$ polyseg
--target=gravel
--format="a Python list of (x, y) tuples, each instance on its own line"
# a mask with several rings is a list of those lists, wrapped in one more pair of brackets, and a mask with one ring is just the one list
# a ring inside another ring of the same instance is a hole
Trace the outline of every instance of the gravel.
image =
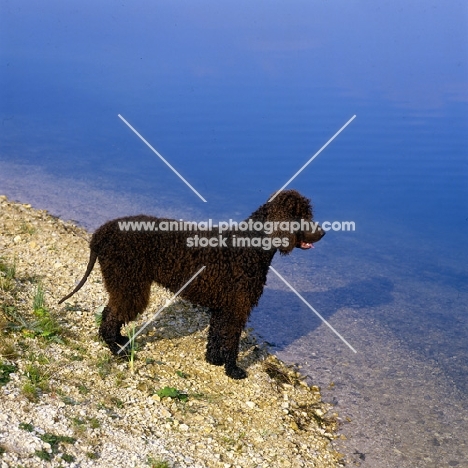
[[(90, 234), (80, 227), (1, 196), (0, 229), (0, 366), (0, 466), (47, 467), (53, 466), (154, 467), (343, 467), (342, 456), (334, 447), (339, 421), (331, 406), (323, 403), (319, 387), (306, 383), (298, 371), (278, 360), (246, 329), (241, 340), (240, 365), (248, 369), (249, 377), (241, 382), (229, 379), (222, 368), (209, 365), (204, 360), (209, 312), (181, 300), (170, 306), (138, 337), (134, 363), (115, 358), (98, 338), (96, 320), (107, 298), (97, 265), (82, 290), (60, 307), (57, 301), (71, 290), (84, 273), (88, 259)], [(154, 284), (149, 308), (135, 323), (136, 331), (173, 295)], [(39, 287), (44, 290), (45, 304), (34, 312), (33, 303)], [(44, 330), (40, 323), (44, 316), (54, 322), (56, 328)]]

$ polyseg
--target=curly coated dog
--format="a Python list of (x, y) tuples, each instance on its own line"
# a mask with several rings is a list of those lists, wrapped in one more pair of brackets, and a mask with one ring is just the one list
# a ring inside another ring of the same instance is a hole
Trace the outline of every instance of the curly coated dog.
[(176, 293), (203, 266), (207, 267), (182, 292), (181, 297), (193, 303), (210, 308), (211, 314), (206, 353), (206, 361), (215, 365), (224, 365), (226, 374), (233, 379), (243, 379), (248, 374), (236, 364), (241, 333), (252, 309), (258, 302), (262, 294), (271, 262), (277, 250), (284, 255), (289, 254), (294, 248), (309, 249), (326, 234), (321, 227), (312, 221), (312, 208), (309, 200), (293, 189), (277, 193), (274, 199), (259, 207), (246, 221), (239, 223), (224, 223), (207, 231), (192, 223), (193, 231), (181, 230), (179, 221), (141, 215), (111, 220), (97, 229), (90, 242), (90, 258), (85, 275), (73, 292), (61, 299), (60, 304), (78, 291), (86, 281), (97, 259), (100, 264), (105, 287), (109, 295), (109, 301), (103, 312), (99, 334), (115, 355), (128, 343), (128, 338), (121, 335), (121, 326), (135, 318), (148, 306), (151, 284), (155, 282)]

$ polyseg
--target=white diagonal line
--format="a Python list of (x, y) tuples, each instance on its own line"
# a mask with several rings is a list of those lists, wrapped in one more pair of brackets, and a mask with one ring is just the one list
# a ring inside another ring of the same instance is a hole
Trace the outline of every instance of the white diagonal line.
[(155, 149), (151, 145), (132, 125), (130, 125), (128, 121), (119, 114), (118, 113), (118, 117), (138, 136), (157, 156), (177, 175), (195, 194), (205, 202), (207, 201), (176, 169)]
[(133, 342), (140, 333), (162, 312), (162, 310), (169, 306), (177, 297), (201, 272), (207, 266), (204, 266), (198, 270), (174, 295), (170, 300), (167, 300), (165, 304), (140, 328), (118, 352), (119, 355), (129, 344)]
[(270, 202), (281, 192), (309, 165), (336, 137), (356, 118), (355, 114), (351, 119), (349, 119), (347, 123), (328, 140), (326, 144), (325, 144), (305, 163), (286, 183), (276, 192), (274, 196), (272, 196), (268, 202)]
[(354, 353), (358, 353), (357, 352), (332, 326), (313, 308), (284, 278), (271, 266), (269, 268), (296, 294), (322, 321), (349, 347)]

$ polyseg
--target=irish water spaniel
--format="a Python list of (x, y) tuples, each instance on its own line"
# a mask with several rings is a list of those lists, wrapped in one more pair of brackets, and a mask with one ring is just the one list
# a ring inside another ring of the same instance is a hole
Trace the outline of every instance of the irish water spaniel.
[[(103, 312), (99, 334), (115, 355), (128, 343), (128, 338), (121, 335), (121, 326), (136, 318), (148, 305), (151, 285), (153, 281), (176, 293), (203, 266), (207, 267), (182, 292), (181, 297), (195, 304), (208, 307), (211, 313), (206, 354), (206, 361), (215, 365), (224, 365), (226, 374), (233, 379), (243, 379), (248, 374), (236, 364), (241, 333), (252, 309), (259, 302), (267, 277), (268, 270), (276, 251), (286, 256), (295, 248), (310, 249), (325, 233), (318, 224), (312, 222), (312, 208), (309, 200), (293, 190), (279, 192), (274, 199), (259, 207), (243, 224), (225, 223), (208, 231), (199, 226), (192, 231), (174, 230), (182, 226), (179, 221), (139, 215), (109, 221), (96, 230), (90, 242), (90, 258), (85, 275), (73, 292), (61, 299), (60, 304), (78, 291), (86, 281), (97, 259), (100, 264), (105, 287), (109, 295), (109, 301)], [(137, 223), (146, 223), (146, 229), (137, 229)], [(162, 230), (168, 228), (172, 220), (172, 230)]]

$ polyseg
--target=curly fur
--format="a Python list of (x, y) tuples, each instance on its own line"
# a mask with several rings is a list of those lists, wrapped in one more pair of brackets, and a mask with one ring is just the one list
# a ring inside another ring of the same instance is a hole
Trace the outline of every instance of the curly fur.
[[(151, 284), (155, 282), (176, 293), (203, 265), (207, 268), (182, 292), (181, 297), (191, 302), (211, 309), (211, 315), (206, 354), (206, 360), (213, 365), (224, 365), (226, 374), (235, 379), (245, 378), (247, 373), (236, 364), (241, 333), (252, 309), (259, 302), (267, 277), (269, 266), (277, 250), (285, 256), (296, 247), (303, 247), (305, 243), (316, 243), (325, 233), (319, 226), (314, 232), (307, 230), (291, 233), (278, 230), (269, 235), (262, 232), (222, 232), (223, 237), (228, 238), (227, 247), (187, 247), (187, 238), (197, 234), (203, 237), (218, 237), (217, 228), (210, 232), (202, 231), (183, 232), (179, 231), (121, 231), (118, 222), (127, 221), (153, 221), (160, 222), (165, 219), (139, 215), (109, 221), (95, 231), (90, 242), (90, 258), (85, 275), (72, 293), (62, 299), (60, 303), (67, 299), (80, 289), (89, 275), (97, 258), (100, 264), (105, 287), (109, 294), (109, 301), (103, 313), (99, 334), (115, 355), (129, 340), (120, 333), (122, 325), (136, 318), (148, 306)], [(289, 221), (312, 220), (312, 208), (309, 200), (293, 190), (280, 192), (272, 201), (259, 207), (248, 219), (264, 222), (269, 221)], [(234, 235), (254, 237), (288, 238), (288, 245), (266, 250), (260, 247), (232, 247), (231, 241)]]

